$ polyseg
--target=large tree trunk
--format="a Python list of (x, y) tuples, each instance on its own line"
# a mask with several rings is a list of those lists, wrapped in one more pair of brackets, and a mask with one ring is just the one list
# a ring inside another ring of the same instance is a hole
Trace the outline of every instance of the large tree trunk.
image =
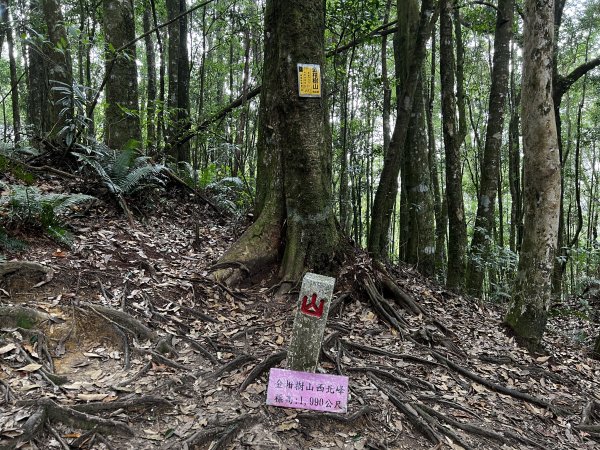
[[(139, 117), (136, 53), (135, 46), (129, 46), (119, 54), (115, 54), (109, 48), (107, 52), (107, 71), (112, 64), (112, 70), (106, 84), (105, 137), (105, 144), (113, 149), (136, 148), (141, 147), (141, 129)], [(132, 0), (103, 0), (104, 26), (106, 42), (113, 49), (117, 49), (135, 38), (135, 27), (133, 5)]]
[[(297, 281), (306, 268), (322, 271), (329, 267), (336, 251), (339, 240), (332, 208), (331, 175), (331, 151), (324, 91), (320, 98), (301, 98), (298, 94), (297, 63), (319, 64), (323, 70), (325, 13), (323, 0), (307, 0), (300, 2), (286, 2), (267, 0), (265, 14), (265, 56), (259, 120), (257, 191), (256, 211), (258, 218), (221, 259), (220, 263), (238, 266), (242, 263), (252, 275), (278, 260), (283, 242), (283, 253), (279, 275), (285, 281)], [(239, 279), (242, 274), (240, 270), (221, 270), (213, 275), (231, 284)]]
[(452, 15), (456, 3), (452, 0), (442, 0), (440, 8), (440, 65), (442, 100), (443, 134), (446, 158), (446, 193), (448, 212), (449, 231), (448, 240), (448, 268), (446, 284), (451, 289), (461, 289), (464, 285), (467, 239), (462, 187), (462, 164), (460, 148), (462, 142), (461, 133), (456, 122), (456, 103), (454, 91), (455, 79), (455, 61), (454, 57)]
[(390, 147), (384, 158), (384, 163), (373, 205), (371, 222), (368, 243), (368, 250), (375, 258), (386, 259), (388, 248), (388, 236), (390, 221), (398, 190), (398, 174), (401, 166), (403, 150), (406, 142), (415, 93), (421, 76), (421, 69), (426, 56), (426, 49), (425, 45), (428, 39), (432, 28), (437, 18), (431, 0), (423, 0), (421, 8), (418, 31), (412, 53), (412, 57), (408, 62), (409, 69), (407, 75), (406, 82), (399, 97), (398, 106), (399, 104), (398, 115), (390, 143)]
[(27, 107), (27, 120), (31, 124), (34, 137), (37, 138), (50, 130), (49, 115), (47, 112), (49, 107), (49, 92), (47, 70), (47, 62), (41, 50), (43, 47), (43, 41), (38, 37), (44, 34), (43, 16), (40, 12), (39, 4), (38, 0), (31, 0), (29, 4), (30, 18), (27, 52), (29, 67), (27, 79), (28, 94)]
[[(167, 147), (171, 157), (177, 162), (190, 160), (190, 151), (189, 140), (183, 140), (191, 126), (189, 114), (189, 61), (187, 49), (188, 25), (189, 17), (185, 16), (168, 26), (168, 99), (167, 104), (170, 118), (170, 124), (166, 138)], [(167, 0), (167, 17), (169, 21), (186, 10), (186, 0)]]
[[(435, 233), (433, 193), (429, 168), (429, 150), (425, 139), (426, 133), (424, 95), (424, 83), (421, 75), (415, 91), (409, 127), (402, 157), (401, 180), (400, 223), (400, 258), (427, 276), (433, 276), (435, 269)], [(396, 68), (399, 90), (403, 88), (408, 76), (406, 69), (403, 65), (404, 61), (409, 60), (414, 50), (414, 37), (419, 30), (419, 6), (417, 1), (411, 0), (411, 2), (398, 2), (398, 24), (396, 58)]]
[(560, 202), (560, 162), (552, 92), (553, 26), (554, 0), (526, 0), (525, 17), (523, 63), (522, 110), (524, 153), (524, 233), (518, 271), (513, 296), (505, 320), (521, 342), (531, 348), (539, 346), (545, 328), (550, 301), (551, 283), (554, 255), (556, 248)]
[(73, 114), (73, 98), (72, 91), (67, 93), (72, 87), (73, 80), (72, 63), (68, 42), (68, 38), (59, 2), (55, 0), (42, 0), (42, 8), (48, 36), (48, 41), (44, 46), (44, 51), (48, 64), (47, 72), (49, 87), (47, 92), (50, 102), (48, 113), (48, 127), (47, 131), (54, 137), (64, 131), (64, 127), (71, 121)]
[(484, 260), (488, 260), (494, 222), (495, 200), (498, 191), (499, 169), (499, 161), (504, 122), (504, 112), (508, 89), (510, 53), (510, 42), (512, 34), (513, 16), (513, 0), (499, 0), (498, 5), (494, 43), (494, 53), (488, 115), (481, 177), (480, 192), (467, 272), (467, 291), (474, 296), (481, 296), (485, 269)]

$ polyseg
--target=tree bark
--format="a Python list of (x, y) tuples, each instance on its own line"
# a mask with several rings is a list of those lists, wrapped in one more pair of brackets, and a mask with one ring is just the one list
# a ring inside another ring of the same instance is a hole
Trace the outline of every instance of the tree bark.
[(449, 233), (448, 238), (448, 268), (446, 284), (449, 288), (458, 290), (462, 289), (464, 283), (467, 241), (466, 226), (462, 187), (462, 164), (460, 148), (461, 144), (461, 130), (457, 127), (456, 118), (456, 103), (454, 91), (456, 66), (454, 57), (452, 15), (456, 3), (452, 0), (442, 0), (440, 9), (440, 65), (442, 101), (443, 134), (446, 159), (446, 193), (448, 212)]
[[(50, 103), (48, 110), (48, 129), (44, 130), (49, 132), (51, 138), (55, 138), (69, 123), (73, 116), (73, 101), (72, 92), (65, 95), (64, 88), (71, 89), (73, 81), (72, 64), (68, 38), (59, 2), (55, 0), (41, 0), (42, 8), (48, 36), (48, 41), (44, 46), (44, 53), (48, 61), (47, 76), (49, 86), (47, 92)], [(64, 91), (57, 91), (58, 87)]]
[(43, 22), (43, 16), (40, 12), (40, 6), (38, 0), (31, 0), (29, 4), (30, 18), (30, 26), (31, 30), (28, 34), (28, 46), (27, 46), (29, 66), (27, 81), (28, 92), (29, 94), (27, 104), (27, 120), (32, 125), (34, 137), (39, 137), (50, 130), (49, 115), (47, 112), (49, 108), (49, 91), (47, 71), (47, 63), (42, 52), (43, 44), (38, 36), (45, 34)]
[(524, 237), (514, 291), (505, 320), (520, 342), (530, 348), (535, 348), (540, 345), (547, 319), (547, 314), (550, 304), (551, 276), (557, 239), (560, 202), (560, 161), (552, 89), (552, 74), (554, 23), (553, 18), (554, 0), (526, 0), (525, 17), (523, 63), (522, 111), (524, 154)]
[[(189, 141), (183, 141), (182, 137), (188, 134), (191, 126), (189, 114), (189, 61), (187, 49), (188, 23), (188, 17), (185, 16), (168, 26), (168, 99), (167, 103), (170, 120), (166, 141), (169, 155), (177, 162), (190, 160), (190, 150)], [(168, 20), (172, 19), (186, 10), (186, 0), (166, 0)]]
[(114, 54), (114, 50), (135, 39), (135, 28), (133, 4), (132, 0), (103, 0), (104, 28), (106, 41), (108, 46), (106, 56), (106, 70), (111, 72), (106, 83), (105, 140), (106, 145), (114, 149), (137, 148), (141, 147), (141, 129), (139, 115), (136, 52), (135, 46), (130, 46), (117, 55)]
[[(286, 2), (268, 0), (265, 9), (264, 64), (259, 119), (260, 123), (257, 150), (258, 154), (256, 220), (221, 259), (220, 263), (238, 265), (243, 264), (252, 275), (265, 269), (266, 264), (278, 262), (282, 243), (283, 249), (279, 274), (284, 282), (296, 282), (305, 269), (327, 271), (337, 250), (339, 240), (332, 208), (331, 175), (331, 151), (324, 91), (320, 98), (300, 98), (298, 92), (297, 63), (319, 64), (322, 68), (325, 61), (324, 42), (325, 10), (323, 0), (306, 0), (302, 2)], [(214, 276), (231, 284), (241, 279), (241, 270), (218, 270)]]
[(499, 161), (504, 123), (504, 111), (508, 92), (510, 49), (510, 41), (512, 35), (514, 0), (499, 0), (498, 4), (494, 42), (494, 51), (488, 114), (478, 205), (467, 270), (467, 291), (473, 296), (481, 296), (485, 271), (484, 261), (488, 260), (494, 223), (495, 201), (499, 183)]

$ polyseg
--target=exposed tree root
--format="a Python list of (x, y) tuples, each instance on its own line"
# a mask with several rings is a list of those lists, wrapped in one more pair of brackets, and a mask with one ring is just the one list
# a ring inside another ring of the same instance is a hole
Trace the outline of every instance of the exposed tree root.
[(157, 364), (161, 365), (161, 364), (172, 368), (181, 370), (188, 371), (187, 367), (168, 358), (155, 351), (147, 349), (139, 348), (134, 348), (134, 352), (150, 356), (152, 360)]
[(237, 357), (228, 363), (221, 367), (215, 371), (207, 375), (206, 378), (211, 379), (215, 379), (224, 374), (232, 371), (255, 359), (254, 356), (248, 354), (244, 354)]
[[(494, 391), (511, 396), (550, 410), (556, 413), (565, 413), (566, 411), (551, 404), (550, 402), (538, 397), (498, 384), (492, 382), (478, 375), (471, 372), (446, 358), (440, 354), (432, 350), (430, 354), (451, 369), (476, 382)], [(572, 413), (570, 410), (568, 413)]]
[(400, 317), (396, 314), (390, 313), (383, 305), (389, 306), (383, 297), (379, 293), (374, 283), (370, 277), (367, 277), (364, 283), (364, 288), (375, 311), (387, 322), (403, 336), (408, 332), (408, 325), (405, 320)]
[(39, 310), (18, 305), (14, 305), (12, 306), (0, 306), (0, 319), (3, 326), (10, 326), (21, 327), (27, 329), (31, 328), (36, 325), (43, 322), (52, 322), (57, 323), (63, 321), (45, 312)]
[(429, 441), (436, 445), (442, 442), (441, 436), (430, 426), (406, 400), (402, 400), (400, 393), (390, 388), (375, 376), (374, 375), (370, 375), (371, 380), (375, 386), (381, 390), (389, 399), (405, 416), (415, 429), (422, 433)]
[(348, 425), (352, 425), (359, 420), (375, 412), (375, 409), (369, 406), (365, 406), (360, 409), (349, 416), (345, 416), (340, 414), (322, 413), (321, 414), (315, 413), (301, 413), (297, 415), (297, 418), (302, 421), (312, 421), (317, 420), (321, 422), (323, 420), (341, 423)]
[(79, 429), (93, 430), (107, 434), (118, 434), (126, 436), (133, 436), (133, 432), (128, 426), (121, 422), (103, 418), (78, 411), (72, 408), (59, 405), (49, 398), (42, 398), (32, 402), (19, 402), (19, 404), (27, 405), (34, 402), (38, 407), (35, 411), (28, 419), (23, 427), (23, 434), (17, 438), (14, 439), (7, 444), (2, 445), (6, 448), (14, 448), (20, 444), (32, 440), (42, 431), (47, 420), (51, 422), (60, 422), (68, 426)]
[(157, 339), (157, 335), (151, 330), (132, 316), (122, 311), (104, 306), (87, 303), (82, 304), (87, 307), (95, 313), (109, 322), (117, 325), (142, 340), (148, 340), (154, 343)]
[[(56, 388), (63, 384), (67, 383), (69, 380), (65, 377), (55, 375), (51, 373), (43, 367), (39, 367), (38, 371), (43, 378)], [(17, 343), (17, 347), (22, 356), (31, 364), (35, 364), (36, 363), (22, 347)]]
[(142, 408), (144, 409), (158, 407), (172, 407), (171, 403), (162, 397), (150, 396), (142, 396), (112, 402), (92, 402), (83, 404), (75, 405), (71, 408), (77, 411), (87, 413), (96, 413), (104, 411), (128, 410)]
[(211, 276), (214, 280), (233, 287), (245, 278), (258, 272), (262, 269), (277, 261), (281, 237), (280, 220), (281, 211), (270, 210), (274, 208), (267, 208), (260, 214), (258, 218), (226, 252), (219, 260)]
[(121, 382), (116, 386), (121, 387), (123, 387), (128, 385), (132, 383), (147, 374), (152, 367), (152, 361), (148, 361), (134, 376)]
[(593, 400), (588, 401), (582, 411), (580, 426), (587, 425), (591, 424), (594, 419), (600, 419), (600, 402), (594, 399)]
[(211, 450), (225, 448), (228, 443), (233, 439), (242, 431), (258, 422), (259, 418), (258, 415), (244, 415), (232, 420), (219, 424), (215, 424), (208, 426), (204, 429), (198, 431), (181, 441), (168, 444), (162, 447), (163, 450), (174, 448), (195, 448), (217, 438), (219, 438)]
[(6, 262), (0, 263), (0, 278), (1, 278), (7, 275), (19, 272), (25, 272), (25, 276), (30, 276), (30, 274), (42, 273), (45, 275), (45, 279), (32, 287), (36, 288), (39, 287), (50, 282), (54, 276), (54, 271), (53, 269), (38, 263), (25, 261), (14, 261), (12, 262)]
[(4, 380), (0, 377), (0, 384), (2, 387), (4, 391), (4, 397), (0, 402), (0, 404), (6, 403), (7, 404), (12, 403), (15, 398), (15, 397), (11, 389), (9, 383)]
[(287, 357), (287, 351), (283, 351), (271, 355), (258, 364), (253, 368), (239, 388), (240, 391), (244, 391), (250, 384), (264, 373), (282, 361)]
[(346, 340), (340, 340), (344, 346), (368, 353), (384, 356), (387, 356), (394, 359), (398, 359), (402, 360), (415, 362), (415, 363), (433, 366), (444, 366), (436, 361), (432, 361), (412, 355), (408, 354), (398, 354), (384, 350), (378, 348), (360, 344)]

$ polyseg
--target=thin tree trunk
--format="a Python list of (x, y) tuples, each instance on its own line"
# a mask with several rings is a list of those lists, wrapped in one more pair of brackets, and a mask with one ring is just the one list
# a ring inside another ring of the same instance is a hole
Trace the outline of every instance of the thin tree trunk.
[(485, 271), (485, 261), (489, 260), (490, 245), (492, 244), (492, 230), (494, 225), (495, 199), (500, 185), (499, 181), (500, 175), (499, 164), (504, 124), (504, 114), (506, 99), (508, 92), (510, 52), (510, 42), (512, 34), (513, 18), (513, 0), (499, 0), (496, 21), (496, 28), (494, 40), (494, 52), (489, 103), (484, 152), (481, 174), (481, 185), (467, 271), (467, 291), (473, 296), (481, 296)]
[[(391, 123), (390, 119), (391, 111), (391, 102), (392, 92), (388, 76), (387, 59), (387, 47), (388, 43), (386, 34), (381, 39), (381, 76), (383, 91), (382, 121), (383, 123), (383, 154), (385, 155), (389, 148), (391, 133)], [(391, 0), (387, 0), (384, 14), (383, 23), (388, 23), (391, 6)]]
[[(12, 89), (11, 92), (12, 110), (13, 118), (13, 137), (15, 146), (18, 146), (20, 141), (21, 125), (18, 81), (16, 64), (14, 50), (14, 45), (12, 27), (8, 26), (5, 29), (7, 42), (8, 46), (9, 62), (10, 77)], [(6, 16), (8, 20), (8, 9), (6, 9)], [(2, 48), (0, 44), (0, 49)]]
[[(157, 94), (156, 65), (156, 57), (152, 35), (148, 34), (144, 39), (146, 54), (147, 97), (146, 112), (146, 129), (147, 135), (146, 137), (148, 149), (153, 153), (156, 149), (157, 144), (156, 139), (156, 98)], [(143, 27), (144, 33), (148, 33), (152, 27), (151, 7), (145, 9), (143, 15)]]
[(442, 0), (440, 15), (440, 64), (442, 99), (442, 109), (444, 142), (446, 158), (446, 193), (448, 209), (449, 230), (448, 245), (448, 270), (446, 283), (449, 288), (458, 290), (462, 289), (464, 282), (467, 239), (462, 187), (462, 164), (460, 150), (460, 130), (457, 126), (456, 119), (456, 106), (454, 93), (455, 75), (455, 67), (452, 25), (452, 13), (454, 5), (453, 0)]
[(243, 148), (245, 131), (248, 118), (247, 103), (247, 95), (249, 87), (250, 67), (250, 31), (248, 27), (244, 33), (244, 65), (242, 85), (242, 98), (241, 111), (236, 132), (234, 158), (232, 169), (232, 176), (237, 177), (240, 171), (243, 173), (245, 169), (244, 164), (242, 148)]

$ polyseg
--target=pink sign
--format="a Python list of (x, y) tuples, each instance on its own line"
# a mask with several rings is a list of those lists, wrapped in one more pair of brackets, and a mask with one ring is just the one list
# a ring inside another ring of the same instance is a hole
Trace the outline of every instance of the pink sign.
[(267, 394), (267, 405), (340, 413), (345, 413), (347, 409), (348, 387), (348, 377), (344, 376), (311, 373), (272, 368), (270, 372)]

